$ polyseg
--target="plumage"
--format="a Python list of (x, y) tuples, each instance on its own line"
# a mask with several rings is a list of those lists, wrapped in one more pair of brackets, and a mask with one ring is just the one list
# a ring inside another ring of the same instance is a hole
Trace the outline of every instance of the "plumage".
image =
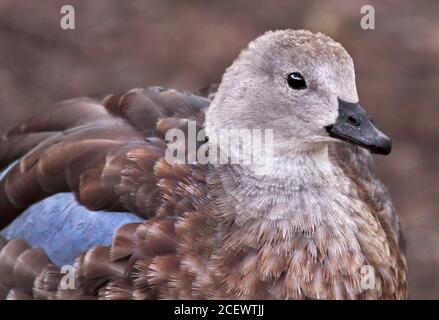
[[(98, 97), (74, 99), (56, 105), (54, 109), (25, 122), (8, 133), (0, 143), (0, 166), (5, 169), (0, 184), (0, 227), (4, 228), (0, 242), (0, 297), (15, 299), (198, 299), (219, 298), (262, 299), (403, 299), (408, 297), (404, 248), (398, 218), (386, 188), (376, 177), (372, 158), (369, 151), (351, 144), (337, 143), (328, 134), (339, 113), (338, 100), (358, 102), (351, 58), (341, 46), (328, 37), (304, 31), (287, 30), (267, 33), (250, 44), (226, 72), (217, 91), (206, 90), (207, 97), (177, 90), (154, 87)], [(274, 169), (266, 175), (256, 175), (253, 168), (238, 164), (169, 163), (165, 156), (170, 146), (182, 151), (187, 159), (212, 142), (212, 138), (220, 128), (274, 128)], [(181, 129), (188, 134), (187, 124), (196, 121), (196, 134), (206, 128), (208, 139), (199, 139), (194, 150), (186, 148), (190, 141), (179, 143), (165, 139), (170, 129)], [(310, 91), (294, 92), (284, 82), (285, 66), (300, 69), (309, 82)], [(74, 244), (75, 249), (62, 254), (39, 236), (50, 231)], [(74, 264), (76, 287), (66, 289), (60, 286), (63, 275), (60, 268), (67, 262)], [(54, 209), (49, 200), (64, 203), (69, 196), (63, 192), (72, 192), (76, 200), (70, 199), (72, 219), (65, 208)], [(32, 231), (21, 226), (35, 217), (43, 222)], [(364, 271), (372, 271), (374, 287), (364, 287)], [(102, 234), (82, 233), (80, 225), (97, 231), (101, 223)], [(71, 234), (61, 228), (63, 220), (72, 224)], [(38, 213), (31, 208), (45, 203), (44, 210)], [(80, 238), (92, 240), (77, 247)]]
[(1, 235), (8, 239), (20, 239), (24, 240), (33, 247), (44, 248), (47, 254), (56, 265), (73, 265), (74, 261), (81, 253), (98, 245), (111, 245), (113, 241), (113, 235), (118, 228), (127, 224), (143, 222), (142, 218), (134, 214), (126, 212), (114, 212), (90, 211), (79, 204), (71, 193), (58, 193), (33, 205), (18, 217), (7, 227), (1, 231)]

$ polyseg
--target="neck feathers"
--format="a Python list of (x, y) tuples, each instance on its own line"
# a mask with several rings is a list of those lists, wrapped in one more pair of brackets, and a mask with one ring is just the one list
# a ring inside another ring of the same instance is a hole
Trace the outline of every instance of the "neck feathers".
[[(366, 210), (363, 203), (359, 200), (349, 181), (340, 168), (336, 167), (329, 158), (327, 146), (312, 152), (301, 153), (289, 158), (278, 158), (274, 160), (273, 169), (267, 174), (263, 175), (255, 174), (255, 168), (238, 165), (224, 165), (215, 167), (209, 179), (209, 187), (213, 205), (211, 215), (231, 248), (243, 247), (250, 244), (257, 247), (265, 243), (280, 242), (286, 244), (281, 250), (290, 251), (293, 238), (302, 237), (320, 237), (319, 232), (325, 232), (336, 233), (346, 238), (355, 233), (356, 227), (352, 218), (353, 212)], [(235, 230), (244, 230), (245, 236), (240, 233)]]

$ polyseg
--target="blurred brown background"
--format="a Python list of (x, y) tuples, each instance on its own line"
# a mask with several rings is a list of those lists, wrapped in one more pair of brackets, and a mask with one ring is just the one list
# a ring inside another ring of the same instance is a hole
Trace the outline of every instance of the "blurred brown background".
[[(400, 215), (408, 246), (409, 276), (412, 298), (439, 298), (439, 142), (438, 110), (439, 92), (439, 1), (302, 1), (286, 0), (252, 1), (155, 0), (147, 1), (92, 0), (52, 1), (0, 0), (0, 134), (18, 122), (45, 109), (54, 101), (78, 96), (124, 90), (134, 87), (158, 85), (195, 91), (219, 80), (223, 71), (249, 41), (269, 29), (302, 28), (323, 32), (333, 37), (345, 46), (354, 58), (361, 101), (380, 127), (394, 139), (394, 150), (389, 157), (376, 157), (379, 174), (388, 186)], [(76, 30), (65, 31), (60, 28), (60, 9), (63, 4), (73, 4), (76, 10)], [(365, 4), (372, 4), (376, 12), (376, 30), (362, 30), (360, 26), (360, 7)]]

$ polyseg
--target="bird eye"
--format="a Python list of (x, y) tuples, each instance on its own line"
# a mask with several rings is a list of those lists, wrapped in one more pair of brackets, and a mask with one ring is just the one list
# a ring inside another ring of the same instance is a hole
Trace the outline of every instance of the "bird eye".
[(303, 76), (298, 72), (292, 72), (287, 75), (287, 77), (288, 85), (292, 88), (296, 90), (298, 90), (305, 89), (307, 86), (306, 82)]

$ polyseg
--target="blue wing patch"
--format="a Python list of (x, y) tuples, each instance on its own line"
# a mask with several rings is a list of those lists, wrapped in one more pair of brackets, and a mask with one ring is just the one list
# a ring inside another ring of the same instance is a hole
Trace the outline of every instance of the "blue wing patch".
[(111, 244), (113, 235), (116, 229), (122, 225), (134, 222), (141, 222), (145, 219), (131, 213), (92, 211), (88, 210), (77, 202), (72, 193), (59, 193), (43, 200), (31, 206), (4, 229), (0, 233), (5, 238), (9, 240), (16, 239), (25, 239), (31, 247), (43, 249), (54, 263), (59, 266), (72, 265), (76, 257), (87, 250), (95, 246), (102, 245), (107, 246)]

